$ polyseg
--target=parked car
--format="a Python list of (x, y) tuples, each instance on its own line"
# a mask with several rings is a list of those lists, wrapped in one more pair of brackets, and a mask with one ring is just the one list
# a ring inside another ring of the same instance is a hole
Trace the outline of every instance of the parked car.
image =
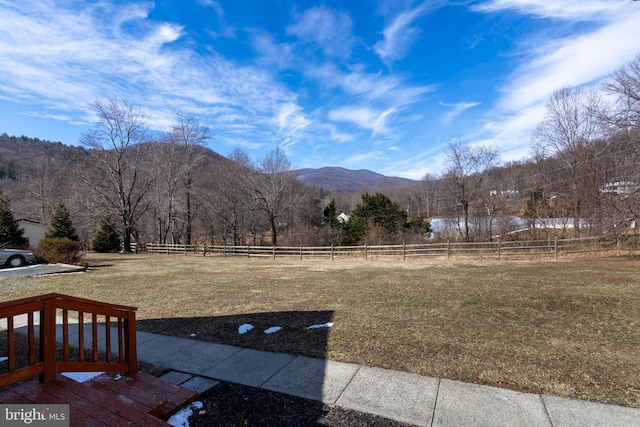
[(34, 263), (36, 258), (34, 254), (28, 250), (8, 249), (0, 248), (0, 265), (13, 268), (21, 267), (27, 264)]

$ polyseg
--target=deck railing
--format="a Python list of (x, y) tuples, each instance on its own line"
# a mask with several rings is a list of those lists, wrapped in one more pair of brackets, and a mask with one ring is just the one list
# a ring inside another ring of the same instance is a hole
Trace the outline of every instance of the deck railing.
[[(90, 372), (97, 371), (133, 373), (137, 370), (135, 307), (110, 304), (56, 293), (38, 296), (0, 303), (0, 329), (6, 338), (6, 356), (2, 354), (5, 349), (0, 348), (0, 356), (6, 357), (6, 367), (0, 375), (0, 387), (37, 375), (42, 382), (54, 381), (57, 373), (68, 372)], [(24, 358), (18, 363), (16, 339), (21, 334), (26, 341)], [(71, 313), (77, 314), (70, 318)]]

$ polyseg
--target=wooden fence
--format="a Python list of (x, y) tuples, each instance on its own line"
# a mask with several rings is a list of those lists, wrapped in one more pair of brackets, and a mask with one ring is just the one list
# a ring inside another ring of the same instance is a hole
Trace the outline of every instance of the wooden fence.
[(536, 257), (557, 258), (562, 255), (611, 251), (619, 252), (624, 249), (618, 241), (600, 237), (576, 239), (561, 239), (538, 241), (504, 241), (467, 243), (453, 242), (422, 244), (343, 246), (296, 247), (286, 246), (231, 246), (166, 244), (146, 243), (146, 251), (150, 253), (253, 258), (274, 258), (283, 257), (304, 259), (305, 258), (325, 258), (333, 260), (337, 258), (360, 258), (364, 259), (383, 258), (407, 259), (422, 258), (442, 258), (447, 259), (464, 258), (497, 259), (495, 260)]

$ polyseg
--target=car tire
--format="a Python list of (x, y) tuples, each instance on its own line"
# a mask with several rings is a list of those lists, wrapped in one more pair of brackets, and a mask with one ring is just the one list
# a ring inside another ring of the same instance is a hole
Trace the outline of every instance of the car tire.
[(8, 259), (6, 263), (6, 265), (12, 268), (23, 267), (26, 263), (26, 261), (24, 257), (17, 255), (18, 256), (13, 256)]

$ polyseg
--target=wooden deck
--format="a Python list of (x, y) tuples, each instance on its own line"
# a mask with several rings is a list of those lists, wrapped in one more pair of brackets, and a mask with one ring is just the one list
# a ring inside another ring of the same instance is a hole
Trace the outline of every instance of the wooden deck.
[(70, 426), (167, 426), (166, 420), (175, 412), (194, 400), (198, 396), (196, 392), (167, 382), (147, 374), (138, 372), (130, 376), (123, 376), (118, 379), (108, 375), (103, 375), (84, 383), (79, 383), (61, 375), (56, 376), (55, 382), (41, 383), (36, 378), (0, 393), (0, 403), (9, 404), (70, 404)]

